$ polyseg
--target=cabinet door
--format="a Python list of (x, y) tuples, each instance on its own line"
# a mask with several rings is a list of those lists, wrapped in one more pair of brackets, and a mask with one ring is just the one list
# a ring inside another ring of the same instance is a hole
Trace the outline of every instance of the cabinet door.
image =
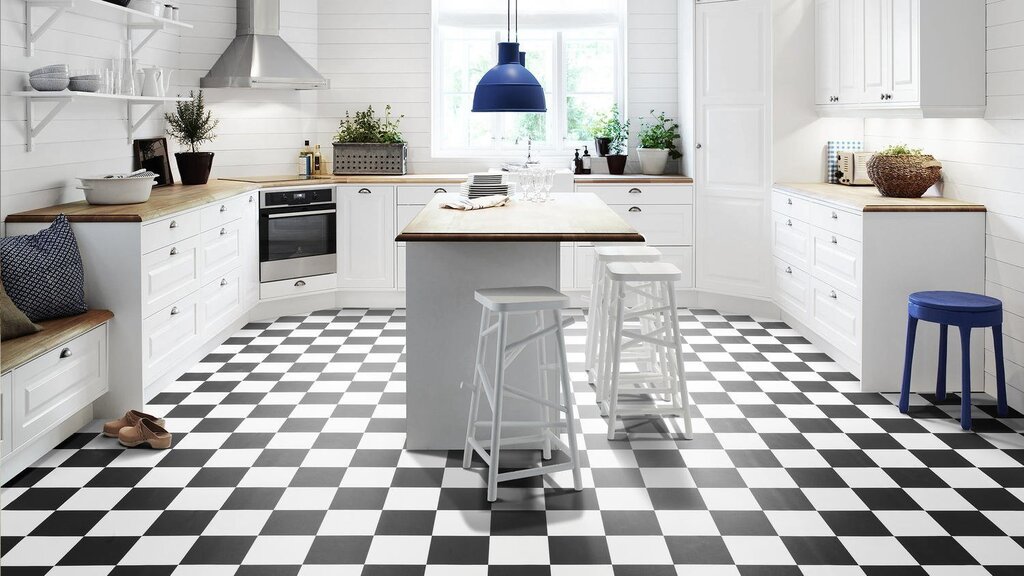
[(863, 28), (863, 0), (842, 0), (839, 4), (836, 32), (838, 39), (838, 104), (855, 104), (859, 101), (864, 91), (863, 82), (864, 49), (863, 44), (864, 35)]
[(890, 57), (891, 47), (890, 0), (863, 0), (862, 22), (863, 30), (863, 91), (860, 101), (866, 104), (883, 103), (885, 94), (891, 92), (891, 66)]
[(259, 235), (258, 224), (259, 212), (258, 193), (254, 192), (248, 194), (244, 204), (242, 221), (239, 233), (242, 240), (242, 263), (239, 282), (241, 286), (243, 310), (247, 310), (256, 305), (259, 299)]
[(816, 77), (815, 104), (824, 105), (834, 104), (836, 99), (839, 95), (840, 69), (840, 46), (839, 37), (841, 30), (839, 25), (840, 0), (815, 0), (815, 47)]
[(891, 7), (889, 11), (891, 36), (891, 102), (918, 102), (920, 98), (920, 43), (919, 39), (920, 25), (920, 0), (888, 0)]
[(4, 456), (11, 451), (11, 406), (12, 374), (9, 372), (0, 376), (0, 457)]
[(339, 285), (344, 288), (394, 288), (395, 284), (395, 192), (392, 186), (342, 186), (337, 188), (338, 204), (338, 225)]

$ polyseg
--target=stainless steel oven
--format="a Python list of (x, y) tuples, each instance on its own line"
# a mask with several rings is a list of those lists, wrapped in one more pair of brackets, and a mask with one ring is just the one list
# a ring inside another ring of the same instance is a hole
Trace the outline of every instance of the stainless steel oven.
[(329, 187), (260, 191), (260, 281), (266, 282), (333, 273), (337, 272), (337, 218), (334, 189)]

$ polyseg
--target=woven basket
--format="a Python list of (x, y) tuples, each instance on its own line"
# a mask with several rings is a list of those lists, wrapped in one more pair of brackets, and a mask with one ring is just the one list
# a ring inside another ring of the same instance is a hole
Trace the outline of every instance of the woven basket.
[(868, 176), (884, 197), (915, 198), (920, 197), (933, 185), (939, 181), (941, 172), (941, 164), (930, 155), (908, 156), (910, 155), (892, 156), (880, 155), (876, 154), (869, 159), (867, 166)]
[(358, 143), (334, 143), (334, 154), (333, 175), (401, 175), (406, 174), (407, 145), (403, 143), (394, 144)]

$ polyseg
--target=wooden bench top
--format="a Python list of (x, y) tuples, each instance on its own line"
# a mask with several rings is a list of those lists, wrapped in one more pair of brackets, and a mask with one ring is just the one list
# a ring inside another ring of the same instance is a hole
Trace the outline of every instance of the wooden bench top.
[(5, 373), (26, 363), (50, 350), (54, 349), (103, 324), (113, 318), (113, 313), (108, 310), (90, 310), (80, 315), (45, 321), (37, 323), (44, 329), (36, 333), (5, 341), (0, 346), (0, 373)]

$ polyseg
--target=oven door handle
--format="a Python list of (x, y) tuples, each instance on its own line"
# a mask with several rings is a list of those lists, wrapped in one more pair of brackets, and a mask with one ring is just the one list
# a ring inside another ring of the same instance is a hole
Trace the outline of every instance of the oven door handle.
[(327, 210), (308, 211), (300, 212), (296, 212), (276, 214), (270, 214), (266, 216), (271, 219), (310, 216), (330, 214), (336, 214), (337, 211), (333, 209)]

